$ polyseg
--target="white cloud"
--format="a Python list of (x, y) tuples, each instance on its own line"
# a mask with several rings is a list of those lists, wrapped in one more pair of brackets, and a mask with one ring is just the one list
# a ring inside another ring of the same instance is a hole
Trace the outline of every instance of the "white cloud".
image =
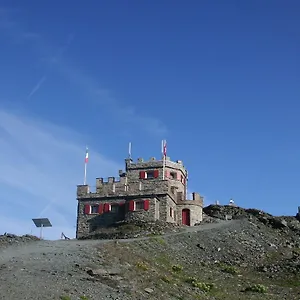
[[(83, 183), (83, 173), (85, 150), (85, 142), (83, 137), (72, 130), (39, 120), (6, 111), (0, 109), (0, 147), (1, 151), (0, 162), (0, 186), (1, 190), (0, 199), (2, 207), (0, 214), (0, 232), (15, 232), (19, 234), (33, 233), (39, 236), (39, 230), (34, 228), (31, 218), (42, 217), (48, 217), (53, 224), (53, 228), (45, 230), (45, 237), (58, 239), (62, 230), (67, 235), (74, 237), (75, 232), (77, 203), (76, 198), (76, 185)], [(123, 167), (94, 151), (90, 144), (90, 160), (88, 168), (88, 183), (94, 186), (94, 178), (114, 174)]]

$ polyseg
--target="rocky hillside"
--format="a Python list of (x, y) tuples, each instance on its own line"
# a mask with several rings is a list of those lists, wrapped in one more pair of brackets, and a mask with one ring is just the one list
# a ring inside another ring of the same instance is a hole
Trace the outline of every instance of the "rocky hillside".
[(12, 245), (16, 245), (20, 244), (29, 243), (33, 241), (37, 241), (41, 239), (31, 235), (18, 236), (14, 234), (6, 233), (4, 235), (0, 235), (0, 247), (6, 247)]
[[(149, 228), (145, 230), (145, 224), (126, 224), (127, 228), (133, 225), (137, 232), (144, 232), (147, 236), (132, 239), (130, 235), (124, 240), (96, 240), (94, 235), (92, 240), (50, 241), (26, 240), (24, 245), (20, 242), (2, 247), (0, 241), (0, 299), (137, 299), (220, 299), (281, 299), (300, 299), (300, 222), (294, 217), (274, 217), (269, 214), (253, 209), (248, 210), (237, 207), (223, 206), (210, 206), (205, 208), (206, 217), (204, 222), (197, 226), (178, 229), (168, 225), (169, 230), (158, 230), (162, 224), (149, 224)], [(116, 228), (112, 229), (113, 237), (116, 238)]]

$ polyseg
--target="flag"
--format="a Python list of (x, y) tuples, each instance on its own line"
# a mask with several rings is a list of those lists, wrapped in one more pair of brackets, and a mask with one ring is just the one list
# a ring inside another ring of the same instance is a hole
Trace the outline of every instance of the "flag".
[(88, 159), (89, 157), (88, 152), (88, 148), (86, 148), (85, 162), (86, 163), (88, 163)]
[(165, 139), (163, 142), (163, 154), (166, 158), (167, 152), (167, 143)]

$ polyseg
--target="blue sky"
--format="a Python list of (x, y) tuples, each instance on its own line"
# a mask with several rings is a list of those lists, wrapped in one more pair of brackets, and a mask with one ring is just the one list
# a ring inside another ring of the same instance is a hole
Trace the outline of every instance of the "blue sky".
[(128, 141), (133, 143), (133, 157), (160, 157), (161, 139), (167, 139), (169, 156), (174, 160), (181, 159), (189, 171), (189, 190), (201, 192), (207, 205), (217, 200), (224, 204), (232, 197), (239, 206), (260, 208), (274, 214), (295, 214), (300, 203), (300, 144), (298, 136), (300, 125), (300, 58), (300, 1), (220, 1), (136, 1), (91, 1), (84, 5), (80, 2), (64, 1), (58, 5), (50, 1), (1, 1), (0, 3), (0, 137), (1, 158), (0, 181), (1, 194), (0, 231), (38, 234), (31, 221), (32, 217), (45, 216), (50, 217), (55, 227), (45, 232), (45, 238), (59, 238), (61, 231), (73, 237), (76, 223), (76, 185), (82, 183), (85, 145), (90, 147), (90, 162), (88, 168), (88, 182), (94, 186), (96, 177), (117, 176), (127, 155)]

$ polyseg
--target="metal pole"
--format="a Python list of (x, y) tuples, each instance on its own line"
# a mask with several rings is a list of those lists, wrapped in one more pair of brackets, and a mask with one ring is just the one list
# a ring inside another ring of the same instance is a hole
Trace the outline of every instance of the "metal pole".
[(85, 163), (84, 174), (84, 185), (86, 185), (86, 181), (87, 169), (87, 163)]
[(128, 151), (130, 160), (131, 158), (132, 145), (130, 141), (129, 143), (129, 148)]
[(163, 161), (163, 180), (165, 180), (165, 163), (166, 159), (165, 155), (166, 157), (165, 152), (165, 140), (162, 140), (162, 147)]
[(87, 165), (89, 158), (88, 147), (86, 146), (85, 162), (84, 173), (84, 185), (86, 185), (87, 169)]

